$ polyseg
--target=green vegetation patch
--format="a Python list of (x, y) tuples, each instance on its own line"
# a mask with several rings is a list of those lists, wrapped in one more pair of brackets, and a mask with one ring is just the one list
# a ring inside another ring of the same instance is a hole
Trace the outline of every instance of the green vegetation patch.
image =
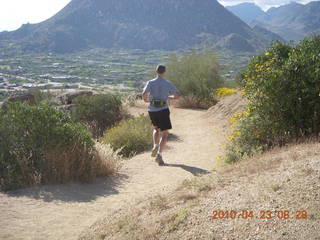
[(104, 94), (89, 96), (82, 96), (75, 99), (73, 103), (77, 105), (71, 114), (73, 120), (81, 122), (86, 125), (91, 132), (97, 137), (102, 136), (105, 130), (110, 127), (123, 118), (123, 113), (121, 96), (109, 93)]
[(216, 54), (210, 50), (207, 49), (202, 51), (193, 51), (182, 56), (178, 58), (176, 55), (172, 55), (167, 64), (168, 70), (167, 74), (167, 78), (170, 79), (181, 92), (182, 95), (187, 98), (192, 99), (200, 105), (207, 103), (206, 106), (216, 102), (213, 95), (214, 90), (222, 85), (223, 81), (219, 73), (219, 66)]
[(153, 143), (152, 138), (152, 132), (153, 128), (148, 117), (147, 116), (141, 115), (141, 116), (134, 118), (126, 120), (121, 121), (118, 125), (106, 131), (105, 135), (101, 138), (103, 142), (110, 145), (115, 151), (121, 149), (119, 153), (125, 157), (129, 157), (141, 152), (142, 152), (151, 148)]
[(105, 174), (105, 170), (94, 147), (94, 142), (90, 134), (83, 126), (72, 121), (69, 116), (49, 106), (31, 106), (19, 103), (11, 103), (6, 110), (0, 110), (0, 190), (7, 190), (39, 184), (58, 183), (62, 183), (74, 180), (86, 181), (93, 177)]
[(233, 162), (244, 156), (249, 156), (257, 152), (260, 152), (275, 146), (281, 146), (293, 141), (298, 141), (301, 139), (319, 136), (320, 130), (320, 61), (320, 36), (311, 38), (307, 38), (295, 47), (286, 44), (278, 43), (274, 43), (267, 52), (253, 58), (246, 70), (243, 71), (241, 83), (243, 88), (244, 94), (247, 98), (249, 102), (247, 107), (247, 111), (236, 117), (236, 122), (235, 130), (230, 137), (230, 143), (228, 147), (227, 161)]

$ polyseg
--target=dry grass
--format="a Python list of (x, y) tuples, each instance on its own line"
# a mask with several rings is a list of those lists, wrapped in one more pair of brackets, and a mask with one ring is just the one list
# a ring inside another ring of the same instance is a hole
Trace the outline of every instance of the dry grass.
[[(141, 217), (141, 212), (130, 208), (129, 210), (130, 214), (126, 214), (117, 216), (114, 220), (111, 220), (107, 226), (103, 227), (103, 230), (90, 239), (108, 240), (112, 239), (131, 240), (135, 240), (146, 239), (150, 240), (157, 239), (156, 236), (160, 234), (161, 230), (159, 226), (153, 225), (148, 226), (143, 223), (146, 219)], [(82, 239), (88, 239), (84, 236), (79, 238)]]
[[(126, 214), (120, 216), (117, 220), (112, 222), (92, 239), (108, 239), (135, 240), (139, 240), (146, 239), (150, 240), (154, 239), (158, 239), (158, 236), (165, 233), (169, 233), (178, 229), (180, 225), (185, 223), (190, 211), (188, 208), (179, 208), (170, 211), (170, 212), (158, 216), (158, 218), (153, 218), (145, 216), (142, 217), (138, 214), (131, 212), (131, 215)], [(80, 237), (80, 239), (88, 239), (85, 237)]]
[(63, 183), (71, 181), (76, 180), (88, 181), (91, 177), (92, 173), (91, 167), (87, 163), (87, 159), (93, 159), (93, 155), (85, 149), (76, 146), (71, 150), (67, 151), (63, 151), (60, 149), (51, 149), (46, 152), (45, 157), (47, 166), (45, 168), (42, 178), (42, 184), (57, 183)]
[[(288, 156), (277, 155), (284, 150), (283, 149), (277, 148), (274, 149), (270, 151), (261, 154), (257, 154), (254, 158), (248, 158), (244, 159), (241, 161), (231, 165), (228, 165), (222, 169), (219, 170), (220, 173), (228, 174), (240, 177), (244, 176), (248, 176), (256, 174), (260, 172), (266, 171), (277, 168), (281, 165), (282, 161)], [(268, 161), (265, 161), (266, 158), (268, 158)]]
[[(122, 226), (125, 221), (127, 227), (117, 227), (115, 231), (107, 231), (112, 224), (105, 223), (93, 233), (83, 237), (82, 239), (92, 239), (103, 232), (107, 239), (218, 239), (258, 239), (282, 239), (286, 235), (289, 240), (294, 234), (298, 239), (306, 233), (306, 239), (315, 240), (314, 235), (317, 230), (313, 227), (320, 222), (320, 206), (316, 197), (320, 190), (315, 184), (320, 175), (319, 166), (312, 166), (311, 163), (319, 163), (320, 148), (318, 143), (310, 143), (306, 144), (292, 145), (282, 149), (278, 148), (253, 158), (247, 159), (219, 170), (210, 175), (186, 180), (173, 192), (168, 195), (159, 195), (149, 201), (133, 208), (136, 209), (145, 209), (137, 215), (132, 211), (123, 212), (120, 219), (127, 218), (126, 216), (131, 216), (130, 222), (123, 220), (116, 224)], [(303, 220), (279, 221), (275, 225), (274, 221), (250, 221), (250, 225), (245, 224), (239, 220), (233, 221), (221, 220), (214, 223), (210, 222), (207, 213), (213, 209), (224, 209), (233, 210), (247, 209), (260, 210), (262, 209), (287, 209), (292, 212), (302, 209), (307, 209), (309, 218), (307, 221)], [(154, 206), (145, 208), (145, 203)], [(266, 233), (271, 238), (264, 238)], [(155, 207), (162, 211), (154, 211)]]
[[(45, 158), (47, 164), (51, 164), (46, 167), (47, 171), (44, 173), (45, 177), (42, 177), (43, 180), (42, 184), (53, 183), (63, 183), (75, 180), (79, 180), (84, 182), (88, 182), (92, 180), (97, 177), (107, 176), (116, 173), (119, 169), (121, 165), (121, 157), (115, 152), (107, 145), (96, 143), (95, 148), (92, 153), (86, 150), (86, 149), (75, 146), (71, 151), (64, 151), (52, 149), (46, 153)], [(88, 161), (89, 158), (92, 161)]]
[(168, 201), (167, 196), (161, 195), (159, 194), (155, 196), (150, 202), (150, 209), (153, 210), (161, 210), (159, 211), (167, 209), (168, 207), (169, 202)]
[[(138, 94), (131, 94), (129, 95), (124, 99), (123, 104), (125, 107), (132, 107), (136, 106), (137, 101), (139, 98)], [(141, 97), (140, 99), (142, 99)]]
[(190, 95), (188, 96), (183, 96), (181, 97), (177, 100), (172, 101), (172, 105), (178, 108), (198, 109), (207, 109), (211, 107), (217, 103), (218, 102), (214, 99), (213, 99), (210, 101), (205, 101), (194, 96)]
[(161, 224), (167, 233), (175, 230), (183, 223), (184, 223), (188, 216), (190, 210), (186, 208), (182, 208), (164, 217), (160, 220)]
[[(195, 194), (199, 195), (204, 192), (208, 192), (208, 191), (212, 190), (212, 186), (211, 181), (203, 181), (203, 178), (191, 178), (193, 179), (184, 180), (181, 185), (177, 188), (178, 192), (180, 189), (180, 191), (190, 190), (194, 191)], [(208, 179), (212, 179), (212, 177), (208, 177)]]
[(177, 195), (177, 199), (181, 201), (186, 202), (197, 198), (198, 196), (198, 194), (192, 191), (187, 191), (183, 192), (178, 192)]
[(109, 145), (103, 144), (97, 142), (95, 146), (96, 150), (96, 157), (97, 169), (101, 169), (101, 174), (106, 176), (107, 175), (111, 175), (119, 171), (120, 167), (121, 169), (122, 159), (120, 155), (119, 156), (119, 151), (113, 151), (113, 150)]
[(111, 229), (115, 232), (122, 232), (129, 233), (136, 230), (138, 227), (138, 223), (137, 223), (135, 218), (129, 216), (125, 216), (124, 218), (119, 220), (114, 226), (114, 229)]

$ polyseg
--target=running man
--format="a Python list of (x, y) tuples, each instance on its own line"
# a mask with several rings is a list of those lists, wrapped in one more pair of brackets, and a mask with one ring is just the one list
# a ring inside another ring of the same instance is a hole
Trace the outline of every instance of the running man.
[(162, 157), (162, 153), (166, 144), (169, 133), (169, 131), (172, 127), (170, 119), (170, 113), (169, 108), (167, 103), (168, 99), (177, 99), (181, 96), (178, 91), (174, 85), (169, 81), (164, 78), (166, 70), (166, 67), (162, 65), (158, 65), (156, 69), (157, 76), (155, 79), (148, 81), (146, 85), (143, 90), (143, 100), (149, 103), (148, 110), (149, 115), (152, 123), (154, 127), (153, 134), (153, 140), (154, 146), (152, 150), (151, 156), (156, 157), (156, 161), (160, 166), (164, 166), (164, 162)]

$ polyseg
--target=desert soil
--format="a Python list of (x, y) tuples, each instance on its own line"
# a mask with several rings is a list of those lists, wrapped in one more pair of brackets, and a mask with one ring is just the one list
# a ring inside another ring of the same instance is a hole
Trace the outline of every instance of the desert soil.
[[(226, 125), (225, 116), (212, 117), (209, 111), (171, 108), (171, 113), (173, 125), (172, 135), (164, 156), (167, 166), (159, 167), (150, 156), (149, 152), (143, 153), (125, 161), (121, 170), (117, 175), (100, 180), (92, 184), (79, 184), (55, 185), (36, 187), (14, 191), (7, 193), (0, 193), (0, 239), (77, 239), (81, 232), (90, 226), (98, 219), (117, 210), (125, 209), (128, 204), (144, 201), (155, 195), (167, 192), (178, 186), (183, 180), (209, 173), (215, 164), (215, 156), (222, 154)], [(129, 110), (135, 114), (146, 113), (146, 104), (140, 103)], [(223, 109), (218, 113), (223, 114)]]

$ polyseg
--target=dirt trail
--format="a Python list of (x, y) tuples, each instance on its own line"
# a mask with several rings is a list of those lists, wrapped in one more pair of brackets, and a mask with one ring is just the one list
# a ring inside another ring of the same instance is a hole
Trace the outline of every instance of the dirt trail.
[[(46, 186), (15, 191), (8, 194), (0, 193), (0, 239), (76, 239), (84, 229), (93, 224), (98, 218), (121, 208), (125, 208), (127, 204), (136, 201), (142, 201), (151, 196), (168, 191), (184, 180), (199, 175), (209, 173), (214, 165), (215, 156), (221, 154), (224, 137), (224, 121), (210, 117), (206, 111), (171, 108), (171, 113), (173, 125), (172, 136), (168, 144), (168, 148), (164, 154), (164, 159), (169, 165), (160, 168), (151, 158), (149, 152), (138, 155), (126, 162), (118, 175), (101, 180), (97, 183), (85, 185), (77, 184)], [(146, 112), (146, 105), (141, 104), (130, 110), (135, 114)]]

